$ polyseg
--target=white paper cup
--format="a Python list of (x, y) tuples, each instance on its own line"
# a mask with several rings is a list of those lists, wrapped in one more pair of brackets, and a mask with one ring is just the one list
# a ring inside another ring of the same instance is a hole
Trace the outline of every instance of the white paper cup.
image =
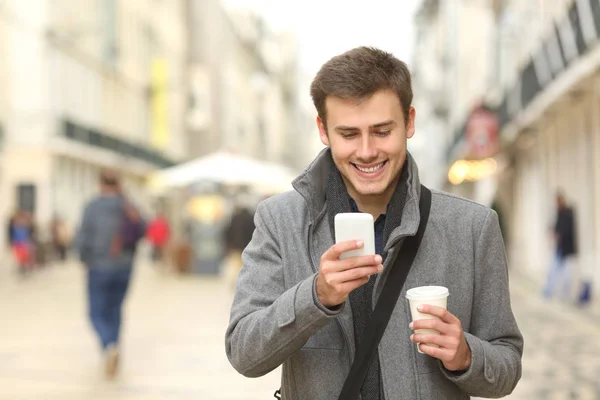
[[(424, 314), (417, 311), (417, 307), (422, 304), (426, 304), (447, 309), (447, 297), (449, 296), (449, 292), (446, 287), (438, 286), (422, 286), (407, 290), (406, 297), (409, 301), (411, 311), (412, 321), (423, 319), (440, 319), (428, 314)], [(416, 334), (440, 334), (437, 331), (429, 329), (419, 329), (414, 332)], [(419, 353), (424, 354), (419, 348), (419, 345), (417, 342), (417, 349)], [(439, 347), (436, 345), (430, 344), (425, 344), (435, 347)]]

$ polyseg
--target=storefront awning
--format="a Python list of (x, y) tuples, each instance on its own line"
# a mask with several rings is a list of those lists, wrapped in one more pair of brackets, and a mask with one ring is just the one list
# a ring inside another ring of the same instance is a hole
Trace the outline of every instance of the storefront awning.
[(293, 171), (282, 165), (254, 159), (226, 152), (215, 152), (204, 157), (155, 172), (150, 178), (150, 186), (155, 192), (175, 187), (185, 187), (202, 182), (209, 182), (237, 186), (248, 186), (262, 191), (275, 192), (292, 189), (291, 183), (296, 175)]

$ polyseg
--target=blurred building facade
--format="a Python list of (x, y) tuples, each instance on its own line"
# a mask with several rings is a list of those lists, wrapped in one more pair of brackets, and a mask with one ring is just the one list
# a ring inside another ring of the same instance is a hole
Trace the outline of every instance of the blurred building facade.
[(188, 152), (184, 117), (186, 104), (185, 77), (186, 55), (185, 9), (183, 1), (117, 0), (13, 0), (0, 3), (0, 124), (3, 128), (4, 140), (0, 162), (0, 217), (4, 220), (18, 207), (32, 210), (39, 224), (45, 225), (56, 213), (73, 225), (77, 223), (84, 203), (97, 191), (98, 173), (101, 167), (115, 168), (121, 173), (127, 193), (146, 210), (150, 207), (144, 188), (144, 177), (148, 172), (187, 158)]
[[(413, 63), (414, 104), (417, 111), (417, 135), (411, 140), (414, 154), (419, 164), (424, 183), (434, 187), (444, 187), (447, 180), (446, 152), (455, 142), (454, 128), (471, 108), (488, 94), (494, 82), (495, 51), (493, 45), (494, 13), (489, 0), (455, 1), (423, 0), (415, 16), (416, 39)], [(465, 22), (470, 24), (469, 29), (465, 29)]]
[(303, 141), (303, 145), (298, 149), (302, 149), (303, 167), (307, 166), (325, 146), (321, 141), (318, 127), (316, 122), (317, 112), (310, 94), (310, 87), (315, 76), (303, 73), (300, 79), (300, 87), (304, 89), (299, 95), (299, 109), (300, 119), (299, 123), (300, 131), (299, 138)]
[[(447, 189), (500, 209), (512, 264), (540, 282), (544, 279), (553, 254), (551, 234), (555, 216), (555, 193), (561, 189), (575, 209), (577, 216), (577, 238), (579, 254), (575, 263), (575, 282), (581, 279), (600, 281), (600, 120), (598, 109), (600, 101), (600, 2), (593, 0), (571, 0), (528, 2), (513, 0), (466, 0), (453, 2), (424, 1), (421, 7), (437, 8), (436, 18), (453, 21), (454, 32), (450, 37), (455, 61), (441, 67), (432, 74), (443, 81), (448, 74), (454, 77), (448, 99), (446, 157)], [(417, 47), (416, 52), (433, 53), (430, 44), (423, 44), (424, 50)], [(442, 4), (453, 3), (444, 13)], [(424, 73), (423, 69), (418, 69), (417, 76)]]
[[(7, 42), (8, 28), (6, 23), (0, 23), (0, 43), (3, 44), (0, 48), (0, 93), (6, 94), (9, 80), (8, 75), (8, 59), (7, 57), (8, 53), (7, 48), (4, 44)], [(5, 130), (8, 113), (8, 96), (4, 95), (0, 95), (0, 157), (1, 159), (5, 135)], [(0, 178), (1, 176), (1, 170), (0, 172)]]
[(444, 185), (446, 171), (444, 159), (447, 143), (451, 136), (447, 134), (450, 126), (449, 114), (450, 110), (452, 85), (450, 80), (451, 70), (449, 66), (454, 53), (449, 45), (449, 36), (451, 29), (449, 14), (442, 10), (446, 3), (430, 1), (424, 1), (415, 16), (416, 43), (411, 67), (413, 88), (413, 104), (416, 110), (416, 134), (408, 142), (408, 149), (415, 158), (419, 167), (420, 178), (425, 185), (432, 188), (440, 188)]
[(273, 33), (259, 16), (242, 10), (228, 9), (218, 0), (187, 0), (187, 7), (190, 54), (188, 68), (190, 83), (190, 110), (187, 121), (190, 141), (189, 147), (196, 157), (222, 150), (295, 167), (300, 163), (298, 156), (297, 95), (297, 53), (294, 35)]

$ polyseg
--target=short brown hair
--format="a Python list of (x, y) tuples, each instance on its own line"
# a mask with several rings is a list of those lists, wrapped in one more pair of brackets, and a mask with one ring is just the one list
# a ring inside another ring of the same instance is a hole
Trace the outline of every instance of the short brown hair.
[(102, 169), (99, 176), (100, 182), (101, 184), (106, 186), (115, 187), (119, 186), (119, 179), (115, 171), (114, 171), (110, 169)]
[(310, 90), (312, 99), (319, 116), (326, 126), (326, 97), (331, 96), (346, 99), (353, 99), (362, 100), (371, 96), (377, 91), (389, 89), (393, 91), (398, 95), (406, 124), (413, 98), (411, 76), (406, 64), (389, 53), (372, 47), (363, 46), (348, 51), (331, 59), (322, 66), (313, 81)]

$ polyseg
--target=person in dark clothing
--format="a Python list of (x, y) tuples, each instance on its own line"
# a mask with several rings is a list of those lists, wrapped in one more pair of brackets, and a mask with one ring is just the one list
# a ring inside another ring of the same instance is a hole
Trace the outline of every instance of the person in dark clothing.
[(254, 221), (254, 213), (246, 207), (239, 205), (235, 207), (230, 223), (225, 232), (225, 244), (227, 257), (233, 270), (234, 276), (231, 277), (233, 284), (242, 266), (241, 254), (250, 241), (255, 228)]
[(568, 206), (563, 193), (558, 193), (556, 197), (557, 213), (553, 233), (555, 244), (555, 252), (553, 261), (550, 266), (544, 291), (544, 297), (549, 299), (553, 296), (556, 284), (559, 284), (561, 289), (561, 295), (563, 299), (568, 299), (570, 294), (571, 284), (570, 272), (567, 263), (568, 259), (576, 254), (575, 225), (575, 218), (573, 208)]
[(505, 245), (506, 246), (508, 242), (508, 230), (506, 224), (505, 216), (503, 208), (500, 203), (499, 199), (495, 199), (492, 203), (490, 207), (493, 210), (497, 213), (498, 217), (500, 230), (502, 234)]
[(80, 228), (76, 237), (76, 246), (80, 259), (87, 268), (88, 277), (89, 314), (93, 326), (97, 334), (105, 356), (105, 373), (108, 378), (115, 377), (119, 362), (119, 342), (121, 323), (122, 307), (131, 279), (135, 254), (138, 240), (142, 237), (145, 231), (145, 225), (141, 216), (134, 206), (126, 200), (122, 194), (117, 177), (112, 171), (102, 171), (100, 178), (100, 195), (93, 199), (85, 208)]
[(13, 234), (13, 228), (15, 224), (16, 218), (17, 220), (17, 214), (15, 211), (10, 217), (8, 221), (8, 223), (6, 227), (6, 245), (10, 248), (12, 244)]
[(251, 239), (255, 227), (253, 219), (254, 215), (248, 208), (244, 207), (238, 206), (234, 211), (228, 228), (226, 232), (226, 246), (228, 251), (232, 250), (241, 252), (247, 246)]

